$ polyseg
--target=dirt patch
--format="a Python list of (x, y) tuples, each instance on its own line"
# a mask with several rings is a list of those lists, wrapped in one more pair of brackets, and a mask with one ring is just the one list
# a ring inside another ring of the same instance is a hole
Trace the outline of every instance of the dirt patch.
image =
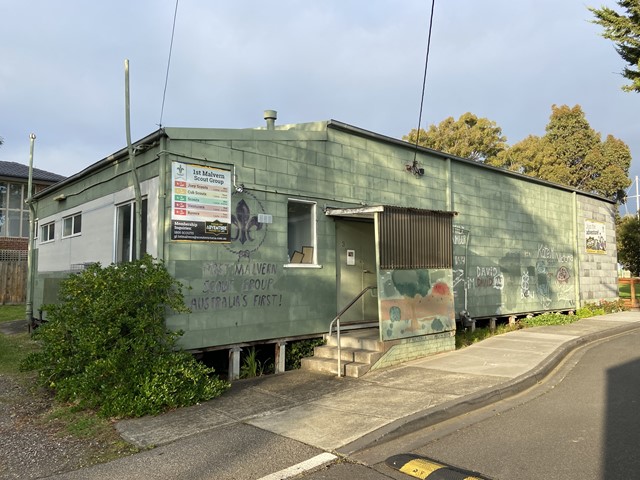
[(107, 438), (80, 438), (69, 433), (65, 422), (51, 418), (51, 413), (55, 407), (52, 396), (48, 393), (22, 378), (15, 378), (8, 375), (0, 375), (0, 479), (34, 479), (75, 470), (132, 453), (134, 449), (123, 444), (115, 433)]

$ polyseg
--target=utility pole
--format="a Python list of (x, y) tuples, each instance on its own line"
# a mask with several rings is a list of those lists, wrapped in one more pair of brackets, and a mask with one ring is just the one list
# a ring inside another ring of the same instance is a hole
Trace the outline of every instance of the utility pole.
[(29, 208), (29, 234), (28, 243), (27, 272), (26, 311), (25, 313), (29, 332), (31, 331), (33, 320), (33, 283), (34, 279), (33, 264), (35, 229), (35, 215), (32, 197), (33, 184), (32, 180), (33, 176), (33, 165), (34, 147), (36, 136), (33, 132), (30, 135), (30, 150), (28, 176), (27, 197), (25, 201)]
[(131, 142), (130, 119), (129, 79), (129, 60), (125, 59), (125, 99), (126, 135), (130, 167), (132, 173), (135, 196), (135, 210), (134, 233), (135, 244), (134, 257), (137, 261), (141, 258), (142, 242), (142, 235), (146, 235), (146, 232), (142, 232), (142, 202), (139, 181), (136, 168), (134, 161), (135, 153)]

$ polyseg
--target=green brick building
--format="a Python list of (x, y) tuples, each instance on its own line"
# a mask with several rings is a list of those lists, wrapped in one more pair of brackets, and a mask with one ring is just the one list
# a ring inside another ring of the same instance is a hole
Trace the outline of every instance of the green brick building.
[(185, 300), (193, 312), (168, 317), (168, 326), (186, 331), (180, 342), (188, 350), (230, 349), (261, 342), (284, 346), (289, 340), (323, 334), (338, 311), (370, 286), (341, 319), (342, 323), (371, 322), (378, 327), (380, 341), (394, 348), (393, 362), (431, 352), (452, 349), (457, 320), (465, 310), (471, 318), (523, 315), (533, 312), (572, 310), (588, 302), (618, 298), (614, 220), (615, 204), (607, 199), (423, 148), (335, 121), (275, 126), (275, 111), (266, 111), (267, 126), (253, 129), (163, 128), (134, 143), (135, 165), (142, 202), (136, 207), (134, 181), (126, 147), (35, 196), (38, 225), (34, 266), (34, 312), (43, 304), (55, 301), (60, 279), (90, 263), (126, 262), (135, 256), (135, 211), (142, 207), (142, 249), (165, 262), (170, 272), (188, 287)]

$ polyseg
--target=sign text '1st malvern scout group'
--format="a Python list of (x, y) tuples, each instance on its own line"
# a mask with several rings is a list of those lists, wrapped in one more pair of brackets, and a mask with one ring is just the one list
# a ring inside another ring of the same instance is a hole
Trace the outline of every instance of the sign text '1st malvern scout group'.
[(231, 180), (229, 171), (205, 166), (172, 162), (172, 189), (171, 240), (180, 240), (220, 242), (230, 242), (230, 215)]

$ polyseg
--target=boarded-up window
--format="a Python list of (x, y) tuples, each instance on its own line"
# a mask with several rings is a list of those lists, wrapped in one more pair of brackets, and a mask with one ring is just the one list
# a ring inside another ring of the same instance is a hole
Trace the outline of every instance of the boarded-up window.
[(452, 224), (453, 212), (441, 212), (398, 207), (385, 206), (384, 211), (379, 214), (380, 263), (380, 269), (448, 268), (452, 268)]

